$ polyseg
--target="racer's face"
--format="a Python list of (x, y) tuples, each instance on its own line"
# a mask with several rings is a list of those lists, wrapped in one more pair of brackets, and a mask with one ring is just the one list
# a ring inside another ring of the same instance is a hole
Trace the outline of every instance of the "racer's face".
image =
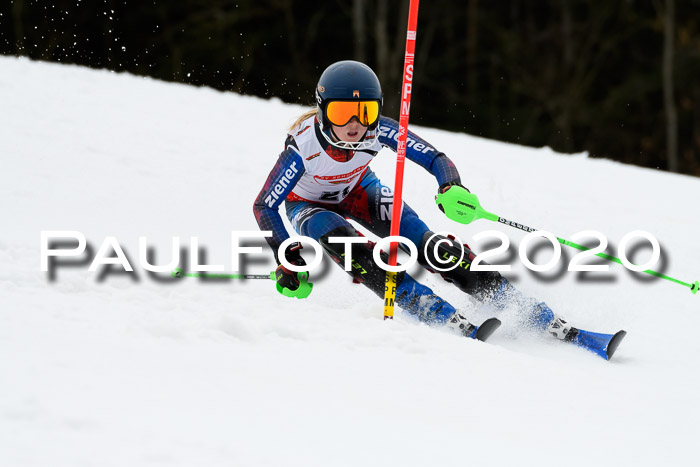
[(337, 136), (340, 141), (353, 142), (358, 142), (363, 138), (367, 130), (367, 127), (363, 126), (355, 116), (346, 125), (340, 126), (332, 125), (333, 133)]

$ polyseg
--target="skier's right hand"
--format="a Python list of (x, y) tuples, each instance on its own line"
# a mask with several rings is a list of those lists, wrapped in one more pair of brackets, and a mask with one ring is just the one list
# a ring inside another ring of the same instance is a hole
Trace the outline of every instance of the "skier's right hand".
[[(275, 275), (277, 283), (282, 287), (293, 291), (298, 289), (300, 284), (299, 275), (304, 274), (308, 276), (308, 272), (295, 272), (288, 269), (281, 264), (276, 268)], [(301, 245), (300, 243), (296, 243), (287, 248), (285, 255), (287, 262), (295, 266), (306, 266), (304, 259), (300, 256)]]

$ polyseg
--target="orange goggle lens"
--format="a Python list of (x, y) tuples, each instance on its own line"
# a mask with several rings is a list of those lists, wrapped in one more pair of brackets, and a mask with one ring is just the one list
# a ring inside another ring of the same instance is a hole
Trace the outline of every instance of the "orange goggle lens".
[(365, 126), (369, 126), (375, 123), (379, 117), (379, 101), (330, 101), (326, 108), (326, 115), (331, 124), (338, 126), (345, 126), (354, 116), (358, 119), (361, 125)]

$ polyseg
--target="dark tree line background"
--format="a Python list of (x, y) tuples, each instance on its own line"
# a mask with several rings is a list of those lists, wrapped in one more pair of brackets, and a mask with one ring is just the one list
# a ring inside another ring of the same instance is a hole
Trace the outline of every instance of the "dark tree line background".
[[(498, 0), (422, 0), (420, 9), (411, 122), (532, 146), (548, 146), (563, 152), (588, 151), (594, 156), (700, 176), (700, 0)], [(312, 92), (321, 71), (333, 61), (352, 58), (366, 62), (379, 74), (385, 93), (385, 114), (398, 119), (398, 103), (409, 0), (2, 0), (0, 7), (0, 53), (39, 59), (81, 64), (266, 97), (276, 96), (287, 102), (313, 104)]]

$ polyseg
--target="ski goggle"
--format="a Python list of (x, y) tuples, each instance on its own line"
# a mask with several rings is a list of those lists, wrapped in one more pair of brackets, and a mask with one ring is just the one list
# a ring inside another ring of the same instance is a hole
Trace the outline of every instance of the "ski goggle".
[(379, 101), (331, 101), (327, 104), (326, 111), (326, 116), (330, 123), (337, 126), (345, 126), (354, 116), (358, 119), (360, 124), (367, 127), (375, 123), (379, 117)]

